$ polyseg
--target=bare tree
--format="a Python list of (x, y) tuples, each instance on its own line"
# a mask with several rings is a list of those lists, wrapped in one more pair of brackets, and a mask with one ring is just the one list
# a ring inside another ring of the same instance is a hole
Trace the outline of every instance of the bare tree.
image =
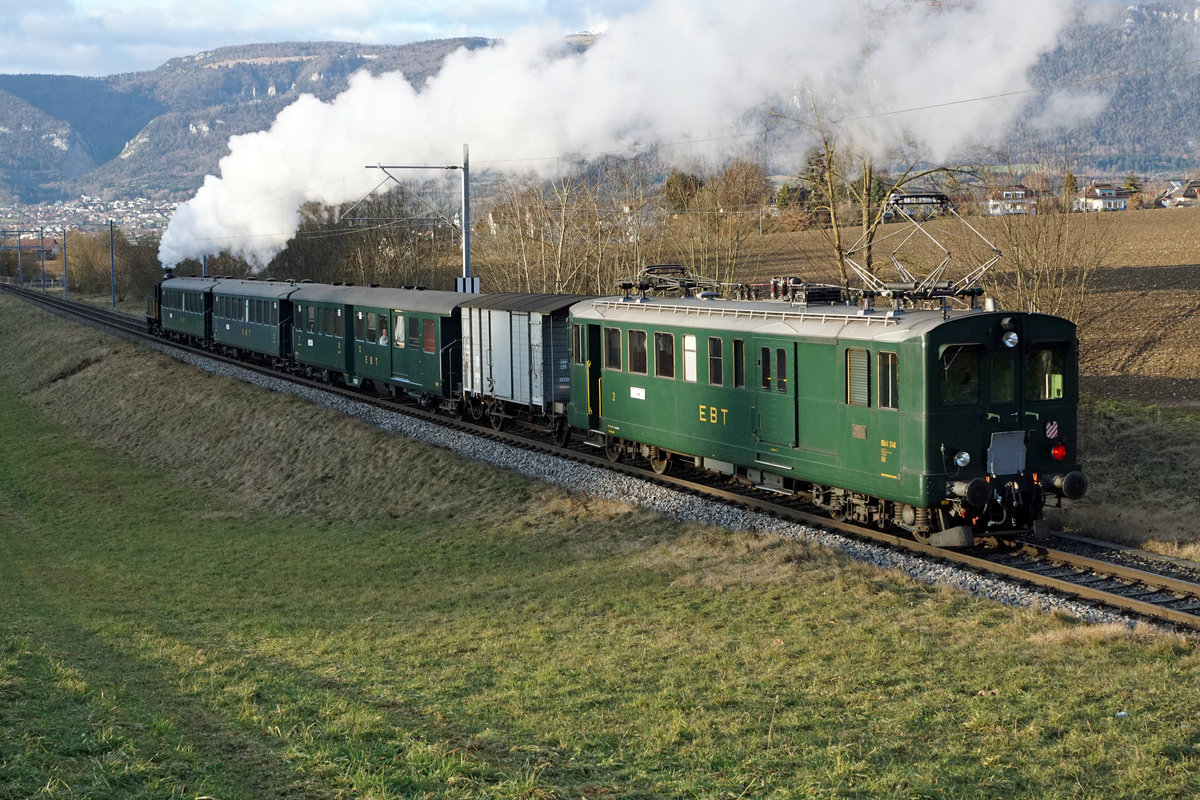
[(689, 183), (678, 183), (694, 188), (694, 192), (679, 194), (670, 180), (664, 186), (664, 201), (677, 211), (670, 221), (668, 253), (670, 260), (681, 262), (698, 275), (724, 282), (731, 282), (750, 267), (746, 245), (748, 237), (759, 234), (765, 207), (771, 195), (771, 185), (764, 167), (753, 161), (741, 159), (726, 164), (723, 169), (705, 179), (698, 178)]

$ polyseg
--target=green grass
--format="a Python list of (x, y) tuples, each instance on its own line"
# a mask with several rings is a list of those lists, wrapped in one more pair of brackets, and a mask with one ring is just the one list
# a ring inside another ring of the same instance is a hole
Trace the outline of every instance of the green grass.
[[(1200, 652), (1184, 640), (1005, 608), (853, 564), (811, 546), (668, 522), (621, 505), (578, 497), (350, 423), (304, 403), (206, 376), (85, 330), (50, 322), (45, 344), (29, 331), (53, 319), (0, 299), (0, 797), (189, 798), (905, 797), (1193, 797), (1200, 791)], [(200, 440), (220, 417), (226, 446), (205, 448)]]

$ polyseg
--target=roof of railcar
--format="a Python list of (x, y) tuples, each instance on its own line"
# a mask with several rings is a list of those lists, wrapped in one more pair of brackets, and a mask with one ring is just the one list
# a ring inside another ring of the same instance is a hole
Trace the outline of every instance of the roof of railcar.
[(465, 308), (484, 308), (544, 314), (552, 314), (584, 300), (596, 298), (589, 295), (568, 295), (513, 293), (499, 293), (495, 294), (472, 295), (460, 304)]
[(210, 277), (170, 277), (163, 280), (161, 285), (164, 290), (173, 290), (197, 292), (211, 292), (217, 284), (217, 279)]
[(293, 302), (315, 302), (378, 308), (400, 311), (449, 315), (468, 295), (454, 292), (378, 287), (342, 286), (307, 284), (302, 286), (290, 296)]
[(576, 303), (571, 313), (573, 319), (695, 328), (705, 330), (822, 338), (851, 338), (890, 341), (900, 341), (925, 335), (932, 329), (949, 321), (985, 312), (962, 310), (902, 310), (878, 309), (867, 311), (855, 305), (794, 304), (783, 301), (749, 301), (685, 298), (637, 298), (607, 297)]
[(214, 294), (225, 296), (283, 299), (299, 289), (299, 285), (288, 281), (264, 281), (229, 279), (224, 279), (217, 282), (214, 289)]

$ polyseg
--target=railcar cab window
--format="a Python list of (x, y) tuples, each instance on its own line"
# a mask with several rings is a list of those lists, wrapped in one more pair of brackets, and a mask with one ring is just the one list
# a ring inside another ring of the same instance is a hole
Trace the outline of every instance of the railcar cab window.
[(673, 334), (656, 332), (654, 336), (655, 348), (655, 377), (675, 378), (675, 365), (674, 338)]
[(787, 393), (787, 368), (786, 351), (782, 348), (775, 349), (774, 374), (772, 374), (772, 350), (767, 347), (762, 347), (760, 353), (761, 375), (761, 390), (770, 392), (774, 389), (780, 393)]
[(1058, 343), (1034, 347), (1028, 355), (1026, 375), (1026, 400), (1059, 400), (1064, 398), (1065, 344)]
[(715, 386), (722, 386), (724, 381), (723, 377), (722, 344), (722, 340), (718, 337), (708, 337), (709, 384)]
[(898, 354), (890, 352), (879, 352), (878, 357), (878, 404), (880, 408), (894, 410), (898, 409), (899, 378), (898, 373)]
[(861, 348), (849, 348), (846, 352), (846, 403), (851, 405), (870, 406), (870, 364), (869, 351)]
[(628, 335), (629, 359), (629, 372), (637, 374), (647, 374), (647, 335), (645, 331), (639, 330), (629, 330)]
[(583, 349), (583, 326), (578, 324), (572, 325), (572, 355), (573, 363), (577, 365), (581, 365), (585, 363)]
[(621, 330), (617, 328), (606, 327), (604, 330), (604, 365), (606, 369), (615, 370), (622, 370), (622, 339)]
[(940, 395), (943, 406), (973, 405), (979, 403), (980, 373), (980, 352), (978, 346), (954, 345), (944, 348), (940, 360)]

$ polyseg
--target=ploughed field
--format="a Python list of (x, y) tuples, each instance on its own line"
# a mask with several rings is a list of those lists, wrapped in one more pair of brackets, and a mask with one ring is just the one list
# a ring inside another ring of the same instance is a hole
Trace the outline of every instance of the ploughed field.
[[(1105, 240), (1100, 266), (1086, 282), (1087, 300), (1079, 319), (1084, 390), (1098, 397), (1182, 408), (1200, 408), (1200, 209), (1150, 209), (1108, 214), (1087, 220)], [(837, 281), (838, 275), (830, 265), (828, 233), (816, 229), (787, 233), (779, 233), (747, 239), (755, 279), (794, 274), (815, 281)], [(1002, 222), (988, 218), (970, 218), (971, 224), (1003, 250)], [(885, 259), (892, 250), (898, 225), (884, 227), (875, 245), (875, 259)], [(1008, 267), (1003, 259), (993, 270), (992, 278), (1001, 276)], [(927, 263), (930, 252), (906, 248)], [(852, 242), (857, 232), (850, 230), (848, 236)]]

